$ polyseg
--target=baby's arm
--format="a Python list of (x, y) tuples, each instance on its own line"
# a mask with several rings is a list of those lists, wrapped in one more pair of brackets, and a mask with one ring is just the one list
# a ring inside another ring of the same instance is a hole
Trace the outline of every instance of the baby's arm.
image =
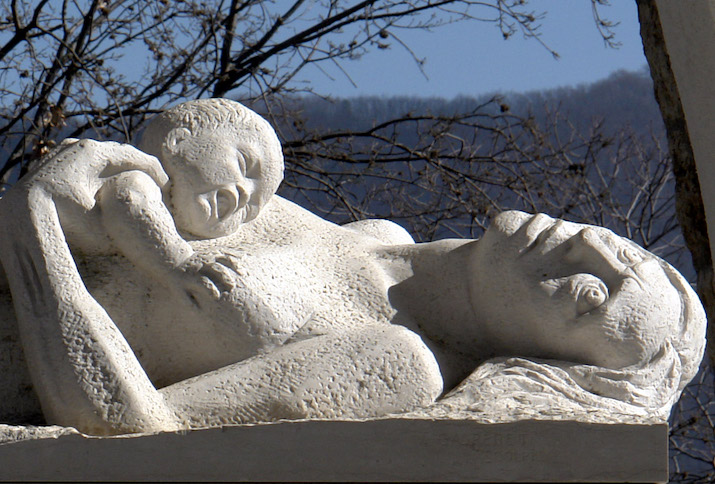
[(108, 179), (101, 188), (97, 196), (103, 223), (107, 234), (123, 255), (145, 273), (162, 277), (178, 269), (193, 255), (194, 251), (178, 232), (171, 214), (163, 201), (161, 189), (149, 175), (141, 171), (134, 170), (121, 173)]
[(179, 234), (172, 215), (163, 201), (161, 189), (152, 177), (141, 171), (134, 170), (121, 173), (110, 178), (101, 188), (97, 197), (103, 224), (107, 234), (122, 254), (147, 276), (162, 281), (197, 304), (207, 295), (216, 300), (223, 291), (229, 290), (235, 279), (219, 262), (198, 256), (187, 241)]

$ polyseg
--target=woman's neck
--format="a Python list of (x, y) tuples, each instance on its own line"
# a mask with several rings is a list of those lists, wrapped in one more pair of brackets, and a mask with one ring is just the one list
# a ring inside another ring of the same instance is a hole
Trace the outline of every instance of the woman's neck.
[(448, 239), (435, 242), (385, 248), (384, 261), (387, 271), (395, 282), (388, 292), (390, 303), (398, 311), (392, 322), (403, 325), (421, 335), (434, 352), (441, 366), (447, 386), (452, 379), (458, 380), (474, 368), (475, 364), (492, 356), (479, 325), (479, 321), (472, 308), (469, 283), (470, 257), (479, 241)]

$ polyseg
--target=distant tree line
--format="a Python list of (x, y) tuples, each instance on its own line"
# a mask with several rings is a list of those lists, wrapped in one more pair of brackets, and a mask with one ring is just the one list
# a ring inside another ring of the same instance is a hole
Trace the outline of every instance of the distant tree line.
[[(314, 97), (296, 97), (283, 101), (295, 117), (278, 119), (277, 128), (285, 144), (287, 158), (292, 165), (280, 193), (338, 223), (369, 217), (391, 218), (401, 223), (421, 241), (447, 237), (478, 237), (493, 213), (510, 208), (546, 212), (575, 221), (608, 226), (666, 258), (692, 277), (688, 254), (683, 247), (673, 209), (673, 181), (670, 172), (662, 122), (652, 92), (652, 82), (644, 70), (637, 72), (619, 72), (594, 84), (529, 93), (457, 98), (363, 97), (333, 100)], [(263, 113), (269, 110), (258, 102), (252, 106)], [(306, 180), (305, 173), (320, 173), (320, 177)]]

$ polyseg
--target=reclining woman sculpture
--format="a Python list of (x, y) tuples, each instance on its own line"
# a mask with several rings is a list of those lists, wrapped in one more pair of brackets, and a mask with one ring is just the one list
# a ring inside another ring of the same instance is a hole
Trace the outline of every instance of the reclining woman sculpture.
[(283, 172), (280, 145), (268, 123), (241, 105), (227, 100), (204, 100), (182, 104), (158, 116), (146, 130), (140, 151), (126, 144), (70, 140), (62, 144), (0, 200), (0, 221), (19, 228), (0, 238), (0, 259), (7, 275), (30, 373), (47, 421), (95, 434), (157, 431), (281, 419), (374, 417), (427, 407), (460, 382), (439, 404), (496, 409), (499, 395), (539, 392), (581, 407), (631, 414), (665, 416), (699, 366), (704, 346), (705, 315), (691, 287), (669, 264), (608, 230), (517, 212), (499, 214), (481, 240), (448, 240), (414, 245), (406, 231), (387, 221), (364, 221), (337, 227), (274, 194)]

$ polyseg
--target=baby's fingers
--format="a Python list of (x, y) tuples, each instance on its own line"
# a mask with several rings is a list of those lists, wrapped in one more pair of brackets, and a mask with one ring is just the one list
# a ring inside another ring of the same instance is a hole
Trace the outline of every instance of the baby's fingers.
[(210, 280), (219, 293), (230, 292), (236, 287), (237, 275), (233, 270), (218, 262), (212, 262), (214, 263), (205, 264), (200, 272), (201, 275)]
[(241, 254), (226, 251), (216, 258), (215, 261), (220, 264), (229, 269), (239, 277), (241, 276), (241, 267), (245, 265), (242, 262)]
[(221, 294), (220, 290), (216, 286), (208, 277), (200, 277), (196, 282), (184, 288), (186, 295), (191, 303), (199, 309), (203, 310), (205, 308), (206, 304), (219, 299)]

